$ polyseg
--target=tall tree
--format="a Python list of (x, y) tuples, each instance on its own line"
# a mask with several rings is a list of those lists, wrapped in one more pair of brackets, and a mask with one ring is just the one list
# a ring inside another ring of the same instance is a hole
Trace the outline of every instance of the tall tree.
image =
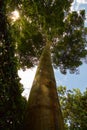
[[(53, 63), (55, 67), (59, 67), (61, 72), (65, 74), (67, 69), (70, 69), (70, 72), (74, 73), (75, 72), (77, 67), (82, 64), (82, 58), (84, 58), (87, 54), (85, 37), (84, 26), (84, 20), (85, 12), (83, 11), (78, 12), (80, 13), (74, 12), (69, 12), (70, 6), (72, 1), (64, 0), (63, 1), (59, 0), (49, 1), (50, 0), (45, 1), (35, 0), (33, 1), (29, 1), (29, 3), (34, 9), (33, 13), (34, 19), (32, 19), (32, 23), (36, 23), (38, 27), (38, 31), (41, 32), (43, 37), (45, 37), (46, 46), (43, 53), (42, 54), (38, 68), (34, 81), (29, 98), (28, 103), (27, 111), (26, 113), (25, 120), (24, 129), (28, 130), (30, 129), (37, 130), (35, 129), (42, 130), (46, 129), (55, 130), (64, 130), (63, 121), (60, 108), (59, 102), (57, 97), (56, 88), (53, 71), (50, 58), (50, 52), (52, 49), (52, 55)], [(32, 18), (32, 14), (30, 17)]]

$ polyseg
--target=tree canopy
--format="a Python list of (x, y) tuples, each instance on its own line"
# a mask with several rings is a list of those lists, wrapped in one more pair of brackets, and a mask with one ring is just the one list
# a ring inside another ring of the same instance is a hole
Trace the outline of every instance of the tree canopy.
[(20, 19), (12, 26), (13, 30), (13, 35), (15, 38), (15, 42), (17, 42), (17, 54), (20, 66), (23, 68), (24, 67), (30, 67), (37, 63), (38, 59), (40, 56), (43, 49), (47, 42), (50, 42), (51, 49), (52, 55), (52, 59), (54, 67), (58, 67), (63, 74), (66, 74), (68, 68), (69, 69), (71, 74), (77, 71), (78, 66), (82, 64), (83, 60), (86, 56), (87, 55), (87, 51), (86, 46), (87, 46), (86, 42), (86, 33), (84, 25), (85, 15), (85, 10), (80, 10), (79, 12), (73, 11), (73, 13), (70, 9), (71, 5), (73, 1), (63, 0), (64, 1), (58, 0), (54, 0), (48, 1), (50, 0), (44, 1), (37, 0), (29, 1), (25, 0), (25, 2), (21, 1), (19, 2), (17, 7), (20, 13)]

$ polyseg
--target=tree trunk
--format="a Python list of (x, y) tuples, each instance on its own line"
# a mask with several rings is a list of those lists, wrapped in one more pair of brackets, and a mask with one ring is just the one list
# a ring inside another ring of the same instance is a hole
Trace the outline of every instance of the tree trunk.
[(47, 44), (41, 56), (40, 61), (36, 74), (33, 84), (30, 94), (28, 102), (28, 105), (25, 120), (24, 126), (24, 130), (64, 130), (64, 125), (61, 111), (59, 101), (57, 92), (56, 88), (56, 84), (53, 69), (51, 61), (50, 48), (49, 44), (48, 46)]

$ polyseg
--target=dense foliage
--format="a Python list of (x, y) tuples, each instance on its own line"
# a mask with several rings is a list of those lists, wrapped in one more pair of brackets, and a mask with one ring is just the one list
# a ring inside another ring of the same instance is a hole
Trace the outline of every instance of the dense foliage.
[(65, 74), (66, 74), (66, 70), (69, 69), (70, 71), (70, 73), (74, 73), (77, 69), (76, 68), (80, 65), (82, 64), (83, 60), (82, 60), (87, 54), (87, 50), (85, 49), (87, 45), (86, 40), (86, 34), (84, 26), (84, 22), (83, 20), (85, 17), (85, 13), (83, 9), (82, 11), (81, 11), (77, 14), (78, 13), (74, 11), (74, 12), (68, 14), (67, 18), (65, 20), (65, 24), (64, 29), (65, 27), (63, 34), (58, 42), (58, 44), (55, 44), (53, 50), (53, 58), (54, 64), (55, 66), (59, 66), (61, 72)]
[(7, 5), (6, 1), (2, 1), (4, 0), (0, 1), (0, 129), (3, 130), (16, 130), (20, 128), (23, 121), (23, 116), (26, 105), (26, 101), (25, 98), (22, 97), (21, 94), (23, 90), (22, 86), (19, 82), (20, 80), (17, 73), (18, 69), (17, 68), (17, 58), (15, 56), (15, 45), (14, 41), (11, 36), (11, 28), (9, 24), (7, 19), (6, 6)]
[[(87, 53), (86, 34), (84, 25), (85, 15), (85, 10), (80, 10), (79, 12), (73, 11), (73, 13), (70, 9), (71, 5), (73, 1), (71, 0), (62, 0), (64, 1), (58, 0), (54, 0), (48, 1), (50, 0), (44, 1), (37, 0), (29, 1), (25, 0), (25, 2), (21, 1), (19, 2), (18, 7), (21, 16), (19, 21), (14, 25), (13, 24), (14, 36), (16, 37), (16, 41), (18, 46), (18, 50), (17, 55), (18, 53), (19, 64), (23, 67), (31, 67), (32, 65), (37, 63), (38, 57), (40, 57), (40, 55), (45, 45), (49, 42), (51, 47), (52, 53), (52, 59), (54, 67), (59, 67), (61, 72), (66, 75), (67, 69), (69, 69), (71, 74), (77, 71), (77, 67), (82, 64), (84, 58), (86, 57)], [(17, 35), (15, 36), (17, 32), (19, 36), (19, 39)]]
[(58, 89), (58, 93), (59, 97), (62, 110), (63, 114), (66, 127), (66, 130), (86, 130), (87, 128), (87, 122), (86, 124), (87, 118), (87, 89), (83, 92), (82, 93), (79, 89), (67, 90), (67, 88), (62, 86), (59, 86)]

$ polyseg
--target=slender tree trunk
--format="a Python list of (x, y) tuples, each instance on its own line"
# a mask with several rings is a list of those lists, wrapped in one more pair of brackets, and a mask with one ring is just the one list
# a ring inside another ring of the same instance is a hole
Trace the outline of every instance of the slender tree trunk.
[(36, 74), (31, 91), (28, 102), (28, 106), (26, 114), (25, 121), (24, 130), (64, 130), (64, 127), (62, 115), (58, 98), (58, 96), (56, 88), (56, 84), (54, 76), (53, 68), (52, 67), (50, 51), (50, 46), (48, 45), (47, 44), (41, 56), (40, 61)]

